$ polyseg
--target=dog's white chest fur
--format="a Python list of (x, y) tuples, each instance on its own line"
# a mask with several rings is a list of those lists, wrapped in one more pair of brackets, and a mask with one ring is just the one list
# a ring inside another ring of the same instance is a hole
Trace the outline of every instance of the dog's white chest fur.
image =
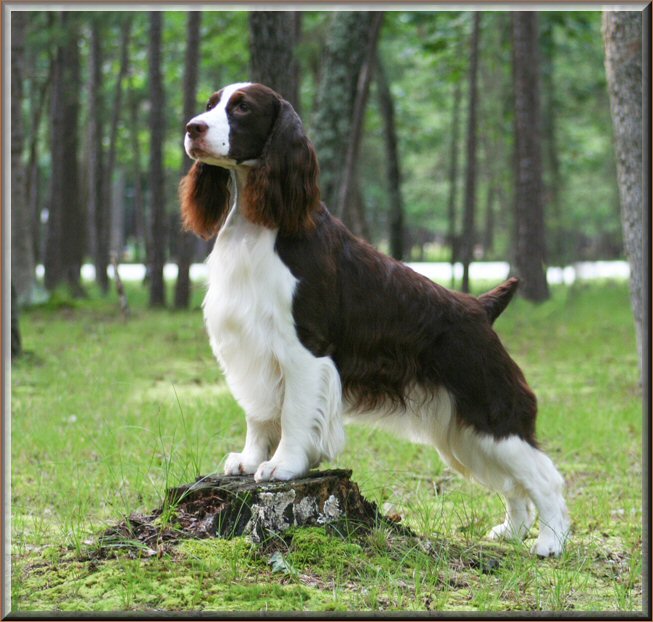
[[(209, 273), (209, 287), (204, 303), (204, 315), (212, 349), (223, 367), (229, 383), (244, 407), (248, 410), (247, 396), (252, 393), (252, 387), (272, 386), (279, 387), (282, 380), (279, 361), (294, 343), (301, 347), (295, 334), (292, 316), (292, 300), (296, 280), (274, 251), (276, 232), (253, 224), (234, 213), (229, 224), (222, 230), (208, 259)], [(280, 396), (278, 390), (274, 401), (278, 403)]]

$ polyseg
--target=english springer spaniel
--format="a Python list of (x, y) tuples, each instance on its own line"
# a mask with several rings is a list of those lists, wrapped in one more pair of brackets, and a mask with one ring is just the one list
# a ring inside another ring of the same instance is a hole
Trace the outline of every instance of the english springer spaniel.
[(206, 110), (186, 124), (185, 152), (196, 161), (179, 186), (184, 227), (207, 239), (218, 234), (208, 261), (209, 281), (203, 312), (212, 350), (223, 368), (230, 389), (246, 414), (247, 432), (243, 451), (226, 457), (225, 474), (253, 474), (256, 481), (293, 479), (337, 455), (344, 445), (343, 417), (347, 416), (391, 428), (414, 441), (431, 444), (450, 467), (502, 494), (506, 500), (506, 520), (492, 529), (489, 538), (525, 538), (539, 512), (540, 532), (532, 551), (540, 556), (559, 555), (569, 532), (569, 519), (563, 495), (563, 478), (535, 441), (536, 399), (517, 364), (509, 356), (491, 325), (508, 303), (517, 285), (516, 278), (477, 298), (443, 288), (353, 236), (320, 202), (317, 155), (290, 103), (262, 84), (236, 83), (211, 95)]

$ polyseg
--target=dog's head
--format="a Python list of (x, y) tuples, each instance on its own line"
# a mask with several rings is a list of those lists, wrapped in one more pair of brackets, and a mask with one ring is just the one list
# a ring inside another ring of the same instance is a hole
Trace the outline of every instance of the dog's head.
[(196, 161), (189, 173), (181, 182), (180, 195), (184, 226), (205, 238), (215, 235), (226, 218), (231, 200), (230, 169), (246, 173), (241, 208), (248, 219), (257, 224), (276, 229), (287, 235), (299, 234), (312, 226), (311, 214), (319, 204), (319, 168), (314, 148), (306, 136), (301, 121), (290, 104), (272, 89), (260, 84), (235, 83), (211, 95), (205, 112), (187, 122), (184, 144), (187, 154)]

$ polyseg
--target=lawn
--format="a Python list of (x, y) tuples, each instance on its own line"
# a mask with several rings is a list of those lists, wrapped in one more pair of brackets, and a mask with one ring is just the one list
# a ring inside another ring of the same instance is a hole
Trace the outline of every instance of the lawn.
[(246, 424), (210, 352), (200, 312), (200, 291), (190, 312), (148, 311), (144, 294), (137, 286), (129, 289), (132, 318), (123, 320), (114, 294), (104, 300), (91, 289), (89, 299), (76, 303), (59, 296), (46, 306), (25, 311), (20, 318), (26, 354), (11, 367), (11, 497), (12, 611), (270, 611), (373, 611), (377, 610), (470, 611), (642, 612), (642, 405), (633, 326), (626, 283), (606, 282), (555, 288), (551, 301), (536, 307), (520, 299), (513, 302), (495, 325), (505, 344), (524, 370), (539, 399), (539, 439), (566, 479), (573, 538), (561, 559), (538, 560), (528, 554), (535, 533), (523, 544), (490, 544), (483, 535), (503, 518), (502, 499), (444, 469), (434, 449), (404, 442), (382, 432), (358, 426), (349, 426), (347, 448), (331, 466), (351, 468), (363, 494), (423, 537), (415, 540), (379, 528), (364, 536), (344, 538), (320, 528), (298, 529), (260, 547), (243, 538), (186, 541), (167, 554), (137, 556), (123, 550), (105, 559), (92, 555), (97, 535), (133, 511), (147, 511), (159, 506), (166, 488), (221, 469), (225, 454), (242, 446)]

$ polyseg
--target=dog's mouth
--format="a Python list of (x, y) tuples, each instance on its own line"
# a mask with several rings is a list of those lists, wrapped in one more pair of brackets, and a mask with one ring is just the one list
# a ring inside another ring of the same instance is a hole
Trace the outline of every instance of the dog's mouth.
[(210, 153), (200, 146), (195, 144), (191, 144), (187, 150), (189, 156), (195, 159), (201, 159), (205, 157), (212, 157)]
[(210, 165), (220, 166), (224, 168), (233, 168), (237, 166), (254, 167), (259, 163), (259, 158), (253, 158), (237, 159), (226, 156), (216, 155), (208, 151), (203, 147), (195, 145), (191, 145), (186, 150), (188, 155), (194, 159)]
[(219, 166), (225, 168), (232, 168), (238, 164), (235, 159), (221, 155), (217, 155), (207, 150), (202, 146), (192, 143), (186, 149), (187, 154), (193, 159), (210, 165)]

